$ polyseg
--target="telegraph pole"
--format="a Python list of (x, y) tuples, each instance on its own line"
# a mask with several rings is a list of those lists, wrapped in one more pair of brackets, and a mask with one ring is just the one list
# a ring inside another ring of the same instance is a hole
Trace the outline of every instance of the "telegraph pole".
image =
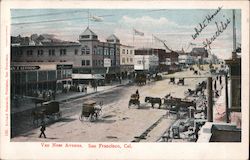
[(213, 122), (213, 100), (212, 96), (213, 98), (212, 83), (212, 77), (208, 77), (207, 89), (208, 99), (207, 114), (207, 118), (208, 122)]

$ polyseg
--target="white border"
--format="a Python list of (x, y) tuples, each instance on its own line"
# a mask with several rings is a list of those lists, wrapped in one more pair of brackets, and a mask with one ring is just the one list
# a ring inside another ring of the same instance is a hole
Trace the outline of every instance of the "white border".
[(99, 8), (120, 9), (124, 8), (137, 9), (147, 8), (154, 9), (159, 9), (163, 8), (172, 9), (201, 9), (216, 8), (221, 5), (225, 9), (230, 9), (234, 8), (242, 10), (242, 115), (242, 143), (137, 143), (133, 143), (133, 149), (129, 150), (103, 149), (94, 149), (92, 150), (87, 148), (87, 143), (82, 143), (85, 147), (82, 149), (72, 148), (74, 149), (64, 149), (42, 148), (40, 143), (31, 142), (10, 142), (10, 139), (4, 136), (4, 127), (5, 117), (1, 115), (1, 138), (0, 143), (1, 151), (0, 158), (7, 159), (77, 159), (248, 159), (249, 129), (249, 2), (245, 1), (194, 1), (32, 1), (2, 1), (1, 4), (1, 73), (1, 114), (5, 113), (4, 112), (6, 104), (5, 98), (6, 86), (5, 88), (6, 79), (9, 79), (9, 74), (6, 78), (6, 68), (9, 64), (10, 56), (9, 57), (10, 43), (10, 8), (21, 8)]

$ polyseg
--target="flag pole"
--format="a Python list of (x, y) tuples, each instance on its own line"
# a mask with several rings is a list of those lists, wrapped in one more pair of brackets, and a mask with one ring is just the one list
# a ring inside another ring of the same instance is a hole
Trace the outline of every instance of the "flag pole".
[(89, 17), (90, 19), (89, 8), (88, 10), (88, 29), (89, 27)]
[(133, 48), (134, 46), (134, 38), (135, 32), (133, 27), (133, 29)]

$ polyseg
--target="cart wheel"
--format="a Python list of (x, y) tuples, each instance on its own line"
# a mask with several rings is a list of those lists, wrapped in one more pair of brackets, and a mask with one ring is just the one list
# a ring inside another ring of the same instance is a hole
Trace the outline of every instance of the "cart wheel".
[(84, 120), (82, 119), (82, 115), (80, 115), (79, 118), (80, 121)]

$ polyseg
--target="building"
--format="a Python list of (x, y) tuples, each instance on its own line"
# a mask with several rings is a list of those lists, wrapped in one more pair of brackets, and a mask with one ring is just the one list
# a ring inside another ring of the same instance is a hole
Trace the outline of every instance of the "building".
[(139, 49), (135, 50), (135, 55), (156, 55), (158, 57), (159, 61), (158, 67), (156, 68), (157, 72), (163, 72), (171, 70), (177, 70), (178, 68), (178, 56), (179, 56), (177, 52), (165, 52), (167, 51), (163, 49), (145, 48), (141, 48), (143, 49)]
[[(104, 78), (108, 83), (112, 80), (116, 80), (123, 75), (122, 77), (127, 77), (128, 73), (133, 72), (133, 61), (134, 51), (133, 47), (120, 44), (120, 40), (114, 35), (109, 36), (106, 40), (106, 42), (100, 42), (97, 35), (88, 27), (79, 35), (79, 42), (74, 42), (62, 41), (54, 38), (50, 35), (45, 35), (41, 36), (34, 34), (30, 37), (11, 37), (12, 42), (11, 51), (11, 62), (33, 62), (46, 63), (50, 62), (55, 64), (66, 63), (70, 62), (72, 65), (72, 76), (73, 84), (88, 84), (94, 80), (103, 82)], [(104, 66), (104, 61), (105, 59), (110, 61), (110, 66)], [(126, 54), (119, 54), (125, 50)], [(121, 63), (122, 59), (126, 59), (126, 61)]]
[(179, 55), (178, 60), (179, 64), (182, 66), (190, 65), (194, 64), (194, 58), (191, 56), (187, 54), (183, 55)]
[(208, 52), (205, 48), (201, 47), (195, 47), (197, 48), (193, 48), (189, 54), (189, 55), (194, 57), (196, 63), (202, 64), (204, 63), (204, 59), (208, 58)]
[(28, 62), (30, 63), (24, 62), (12, 62), (11, 65), (11, 95), (13, 96), (17, 95), (34, 96), (38, 93), (43, 93), (41, 92), (50, 90), (54, 92), (62, 92), (63, 88), (64, 85), (68, 85), (72, 84), (72, 64), (63, 62), (57, 64), (50, 62)]
[(134, 71), (134, 60), (135, 56), (134, 54), (135, 50), (134, 52), (134, 47), (132, 46), (122, 45), (118, 46), (120, 47), (120, 72), (122, 76), (122, 78), (124, 78), (130, 76)]
[(140, 71), (150, 73), (157, 73), (157, 69), (159, 65), (159, 60), (158, 56), (154, 55), (135, 55), (134, 58), (134, 67), (135, 71), (139, 71), (140, 73)]

